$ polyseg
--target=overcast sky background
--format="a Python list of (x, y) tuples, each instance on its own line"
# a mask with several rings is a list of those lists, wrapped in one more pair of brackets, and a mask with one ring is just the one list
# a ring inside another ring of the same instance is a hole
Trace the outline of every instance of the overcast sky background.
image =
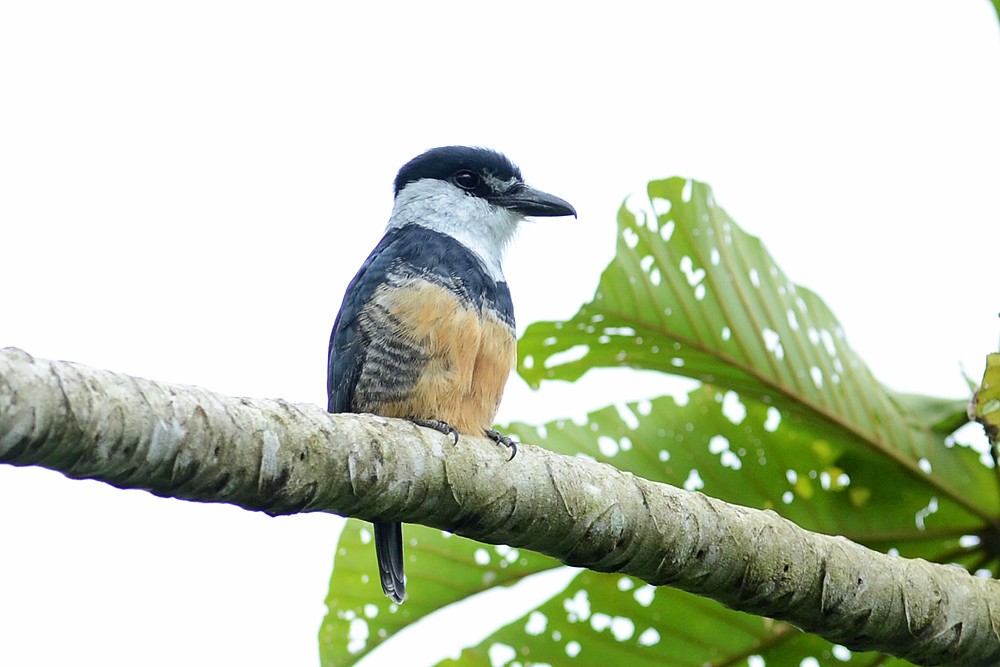
[[(520, 164), (528, 181), (575, 204), (580, 220), (548, 219), (524, 227), (505, 264), (521, 332), (533, 320), (568, 317), (590, 297), (614, 247), (616, 209), (650, 179), (683, 174), (712, 184), (718, 201), (743, 228), (760, 237), (790, 277), (820, 294), (840, 318), (849, 339), (881, 380), (894, 389), (955, 397), (967, 396), (962, 370), (977, 379), (1000, 334), (997, 259), (1000, 218), (1000, 28), (987, 0), (814, 3), (788, 2), (625, 2), (593, 11), (578, 3), (419, 3), (107, 2), (0, 3), (0, 346), (14, 345), (34, 354), (239, 395), (324, 403), (326, 345), (346, 284), (381, 234), (391, 208), (391, 182), (400, 164), (431, 146), (458, 143), (496, 147)], [(232, 508), (159, 499), (37, 469), (0, 469), (0, 665), (317, 665), (316, 641), (339, 522), (334, 516), (267, 517)], [(605, 371), (574, 385), (547, 385), (537, 394), (512, 377), (499, 419), (536, 421), (583, 413), (611, 402), (663, 394), (663, 378)], [(480, 631), (449, 626), (450, 651)], [(405, 665), (434, 661), (410, 646)]]

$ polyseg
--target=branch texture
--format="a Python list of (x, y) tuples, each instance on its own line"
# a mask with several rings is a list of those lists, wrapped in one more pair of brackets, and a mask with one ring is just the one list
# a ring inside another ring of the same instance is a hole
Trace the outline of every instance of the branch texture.
[(0, 463), (43, 466), (75, 478), (88, 478), (179, 499), (229, 503), (275, 515), (317, 510), (370, 520), (399, 520), (443, 529), (485, 542), (533, 549), (574, 566), (632, 575), (655, 585), (670, 585), (715, 599), (732, 608), (785, 621), (856, 650), (877, 650), (927, 665), (1000, 665), (1000, 583), (972, 576), (959, 568), (880, 554), (841, 538), (806, 532), (772, 512), (749, 509), (643, 479), (600, 462), (558, 455), (525, 443), (509, 463), (506, 450), (487, 440), (465, 437), (454, 447), (449, 437), (404, 422), (365, 415), (329, 415), (318, 406), (223, 396), (199, 388), (159, 383), (70, 363), (37, 359), (11, 347), (0, 352)]

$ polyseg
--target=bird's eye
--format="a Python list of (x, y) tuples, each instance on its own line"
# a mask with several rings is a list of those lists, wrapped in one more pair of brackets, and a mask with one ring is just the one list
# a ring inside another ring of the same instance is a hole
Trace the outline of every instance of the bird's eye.
[(459, 170), (453, 177), (453, 182), (459, 187), (465, 190), (473, 190), (480, 186), (482, 182), (481, 176), (470, 170)]

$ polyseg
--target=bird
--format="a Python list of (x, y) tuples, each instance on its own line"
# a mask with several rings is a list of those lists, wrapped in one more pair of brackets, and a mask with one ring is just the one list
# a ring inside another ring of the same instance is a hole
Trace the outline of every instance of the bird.
[[(519, 168), (502, 153), (481, 147), (446, 146), (430, 149), (405, 163), (395, 176), (393, 207), (385, 232), (349, 284), (331, 334), (328, 352), (328, 412), (367, 413), (404, 419), (452, 436), (456, 445), (459, 434), (485, 436), (516, 453), (516, 442), (493, 428), (493, 421), (516, 356), (515, 322), (511, 295), (501, 267), (504, 252), (525, 217), (577, 216), (569, 202), (526, 185)], [(374, 522), (374, 540), (382, 590), (397, 605), (405, 600), (402, 525), (397, 522)]]

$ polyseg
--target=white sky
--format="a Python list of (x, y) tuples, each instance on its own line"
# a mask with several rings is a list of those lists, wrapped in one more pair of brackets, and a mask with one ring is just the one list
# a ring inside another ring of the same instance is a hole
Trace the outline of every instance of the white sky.
[[(543, 220), (523, 230), (506, 262), (519, 323), (569, 316), (592, 295), (600, 272), (613, 253), (615, 212), (623, 198), (653, 178), (680, 175), (706, 180), (737, 223), (761, 238), (792, 279), (817, 291), (840, 317), (850, 341), (885, 383), (896, 389), (959, 397), (967, 392), (960, 369), (977, 378), (998, 341), (997, 242), (1000, 231), (1000, 30), (987, 0), (817, 3), (785, 2), (626, 2), (596, 12), (579, 3), (403, 3), (116, 2), (95, 1), (0, 4), (0, 342), (31, 353), (229, 393), (323, 403), (328, 333), (347, 282), (380, 235), (391, 208), (391, 181), (402, 162), (431, 146), (463, 142), (501, 149), (520, 164), (529, 182), (575, 203), (580, 220)], [(324, 515), (272, 519), (233, 508), (161, 500), (39, 470), (0, 467), (0, 665), (316, 665), (316, 639), (339, 520)], [(540, 421), (665, 391), (662, 378), (595, 372), (578, 386), (550, 385), (535, 395), (513, 377), (499, 418)], [(434, 661), (410, 646), (406, 665)]]

